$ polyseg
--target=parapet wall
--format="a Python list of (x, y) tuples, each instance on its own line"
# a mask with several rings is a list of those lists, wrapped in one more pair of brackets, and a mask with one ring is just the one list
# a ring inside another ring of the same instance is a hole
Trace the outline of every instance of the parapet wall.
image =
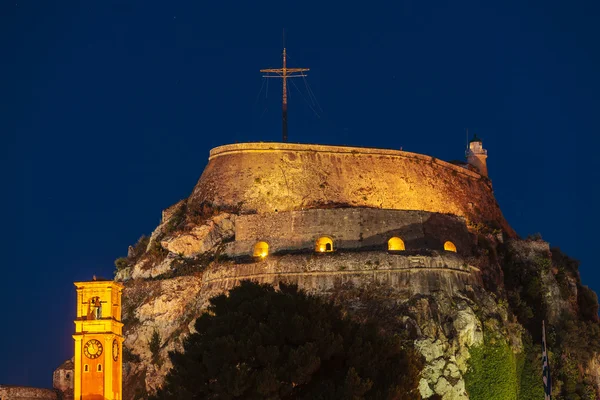
[(261, 214), (243, 215), (238, 216), (235, 221), (235, 241), (229, 244), (229, 254), (234, 255), (252, 254), (253, 246), (259, 241), (266, 241), (269, 245), (269, 252), (302, 249), (312, 250), (318, 237), (327, 236), (333, 240), (335, 249), (356, 249), (365, 248), (387, 250), (387, 242), (392, 237), (402, 238), (407, 250), (418, 250), (422, 249), (443, 251), (445, 242), (450, 241), (455, 244), (460, 254), (469, 255), (471, 251), (472, 241), (463, 218), (445, 214), (431, 213), (422, 211), (388, 210), (365, 208), (340, 208), (338, 209), (318, 209)]
[(290, 255), (267, 257), (262, 261), (246, 264), (222, 263), (204, 272), (202, 279), (203, 294), (207, 298), (223, 293), (238, 285), (243, 280), (251, 280), (276, 286), (281, 281), (297, 285), (311, 294), (325, 294), (341, 290), (354, 288), (360, 290), (380, 288), (393, 292), (400, 298), (407, 298), (414, 295), (425, 295), (441, 290), (451, 295), (464, 290), (469, 286), (481, 286), (481, 275), (478, 269), (469, 265), (462, 256), (449, 252), (432, 252), (430, 256), (418, 255), (389, 254), (386, 252), (351, 253)]
[(50, 389), (46, 389), (30, 387), (20, 386), (4, 385), (0, 385), (0, 399), (3, 400), (57, 400), (58, 396), (56, 391)]
[(268, 213), (307, 209), (341, 207), (361, 207), (403, 210), (417, 210), (458, 215), (472, 222), (493, 223), (511, 235), (515, 234), (504, 219), (493, 194), (489, 180), (472, 171), (425, 155), (393, 150), (332, 146), (279, 143), (245, 143), (221, 146), (211, 150), (208, 164), (190, 197), (191, 205), (206, 201), (220, 206), (239, 207), (242, 213)]

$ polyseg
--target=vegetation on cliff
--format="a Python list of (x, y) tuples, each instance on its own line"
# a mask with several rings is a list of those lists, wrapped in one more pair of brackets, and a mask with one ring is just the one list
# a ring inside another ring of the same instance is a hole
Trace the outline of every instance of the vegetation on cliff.
[(222, 295), (212, 298), (208, 310), (195, 322), (196, 332), (184, 340), (184, 353), (172, 352), (170, 356), (173, 366), (155, 399), (213, 398), (278, 399), (420, 399), (417, 389), (422, 361), (412, 349), (405, 348), (399, 335), (386, 335), (374, 324), (359, 324), (344, 316), (339, 308), (320, 298), (307, 295), (294, 286), (281, 285), (279, 292), (269, 285), (259, 285), (246, 281), (229, 292), (229, 296)]
[(543, 393), (540, 376), (537, 350), (532, 346), (530, 337), (525, 344), (524, 350), (516, 355), (506, 339), (495, 330), (486, 329), (484, 336), (484, 342), (481, 346), (477, 346), (470, 349), (469, 368), (465, 377), (466, 387), (470, 400), (526, 400), (543, 398)]
[[(542, 320), (546, 321), (549, 357), (553, 381), (553, 397), (558, 400), (579, 399), (593, 400), (598, 397), (590, 376), (584, 372), (592, 359), (600, 354), (600, 326), (598, 322), (598, 300), (596, 294), (587, 287), (582, 285), (578, 270), (579, 262), (565, 255), (557, 248), (525, 255), (514, 246), (508, 246), (501, 252), (504, 257), (502, 265), (504, 276), (504, 286), (511, 310), (519, 321), (534, 339), (534, 343), (540, 343)], [(541, 353), (540, 345), (533, 346)], [(545, 243), (538, 239), (533, 238), (534, 242)]]

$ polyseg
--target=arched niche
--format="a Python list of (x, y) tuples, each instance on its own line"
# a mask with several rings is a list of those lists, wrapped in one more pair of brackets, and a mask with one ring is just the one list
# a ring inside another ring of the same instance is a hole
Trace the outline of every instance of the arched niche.
[(318, 252), (332, 252), (334, 249), (333, 244), (333, 240), (327, 236), (323, 236), (323, 237), (318, 238), (315, 245), (315, 251)]
[(457, 249), (454, 243), (450, 241), (446, 241), (444, 244), (444, 250), (446, 251), (457, 252)]
[(253, 256), (263, 258), (267, 256), (269, 251), (269, 247), (268, 243), (263, 241), (259, 241), (254, 245)]
[(401, 238), (397, 237), (393, 237), (388, 240), (388, 251), (403, 251), (405, 250), (405, 246), (404, 242)]

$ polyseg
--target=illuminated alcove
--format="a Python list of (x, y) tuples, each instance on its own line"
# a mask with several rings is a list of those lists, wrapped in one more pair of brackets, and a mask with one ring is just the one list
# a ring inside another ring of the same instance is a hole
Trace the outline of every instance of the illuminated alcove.
[(450, 241), (446, 241), (444, 244), (444, 250), (453, 252), (457, 252), (457, 249), (455, 245)]
[(263, 258), (267, 256), (268, 255), (269, 247), (268, 243), (263, 241), (259, 241), (261, 242), (257, 242), (254, 246), (253, 256), (255, 257), (259, 257)]
[(389, 239), (388, 244), (388, 250), (391, 251), (404, 251), (405, 249), (405, 245), (403, 240), (398, 237), (393, 237)]
[(315, 251), (320, 252), (332, 252), (334, 248), (333, 247), (333, 241), (331, 238), (324, 236), (325, 237), (320, 237), (316, 242)]

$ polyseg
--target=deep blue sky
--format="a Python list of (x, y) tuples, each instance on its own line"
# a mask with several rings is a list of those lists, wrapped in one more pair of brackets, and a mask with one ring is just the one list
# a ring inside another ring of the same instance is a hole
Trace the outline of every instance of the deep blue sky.
[(428, 154), (446, 160), (462, 158), (465, 144), (465, 127), (481, 136), (489, 153), (489, 168), (496, 196), (510, 224), (523, 236), (536, 232), (580, 261), (583, 282), (600, 291), (595, 229), (600, 225), (598, 210), (598, 168), (596, 160), (600, 130), (600, 3), (596, 1), (479, 2), (471, 1), (398, 1), (376, 4), (369, 2), (271, 2), (31, 1), (13, 0), (0, 3), (0, 111), (2, 194), (0, 317), (0, 383), (51, 386), (52, 370), (71, 355), (75, 296), (72, 281), (90, 279), (93, 274), (112, 277), (114, 259), (126, 254), (127, 247), (158, 224), (162, 209), (188, 196), (206, 164), (209, 148), (230, 142), (280, 140), (280, 88), (271, 80), (267, 97), (257, 95), (263, 81), (258, 69), (279, 66), (283, 27), (292, 66), (311, 68), (308, 80), (324, 112), (318, 119), (293, 85), (290, 103), (290, 141), (395, 148)]

